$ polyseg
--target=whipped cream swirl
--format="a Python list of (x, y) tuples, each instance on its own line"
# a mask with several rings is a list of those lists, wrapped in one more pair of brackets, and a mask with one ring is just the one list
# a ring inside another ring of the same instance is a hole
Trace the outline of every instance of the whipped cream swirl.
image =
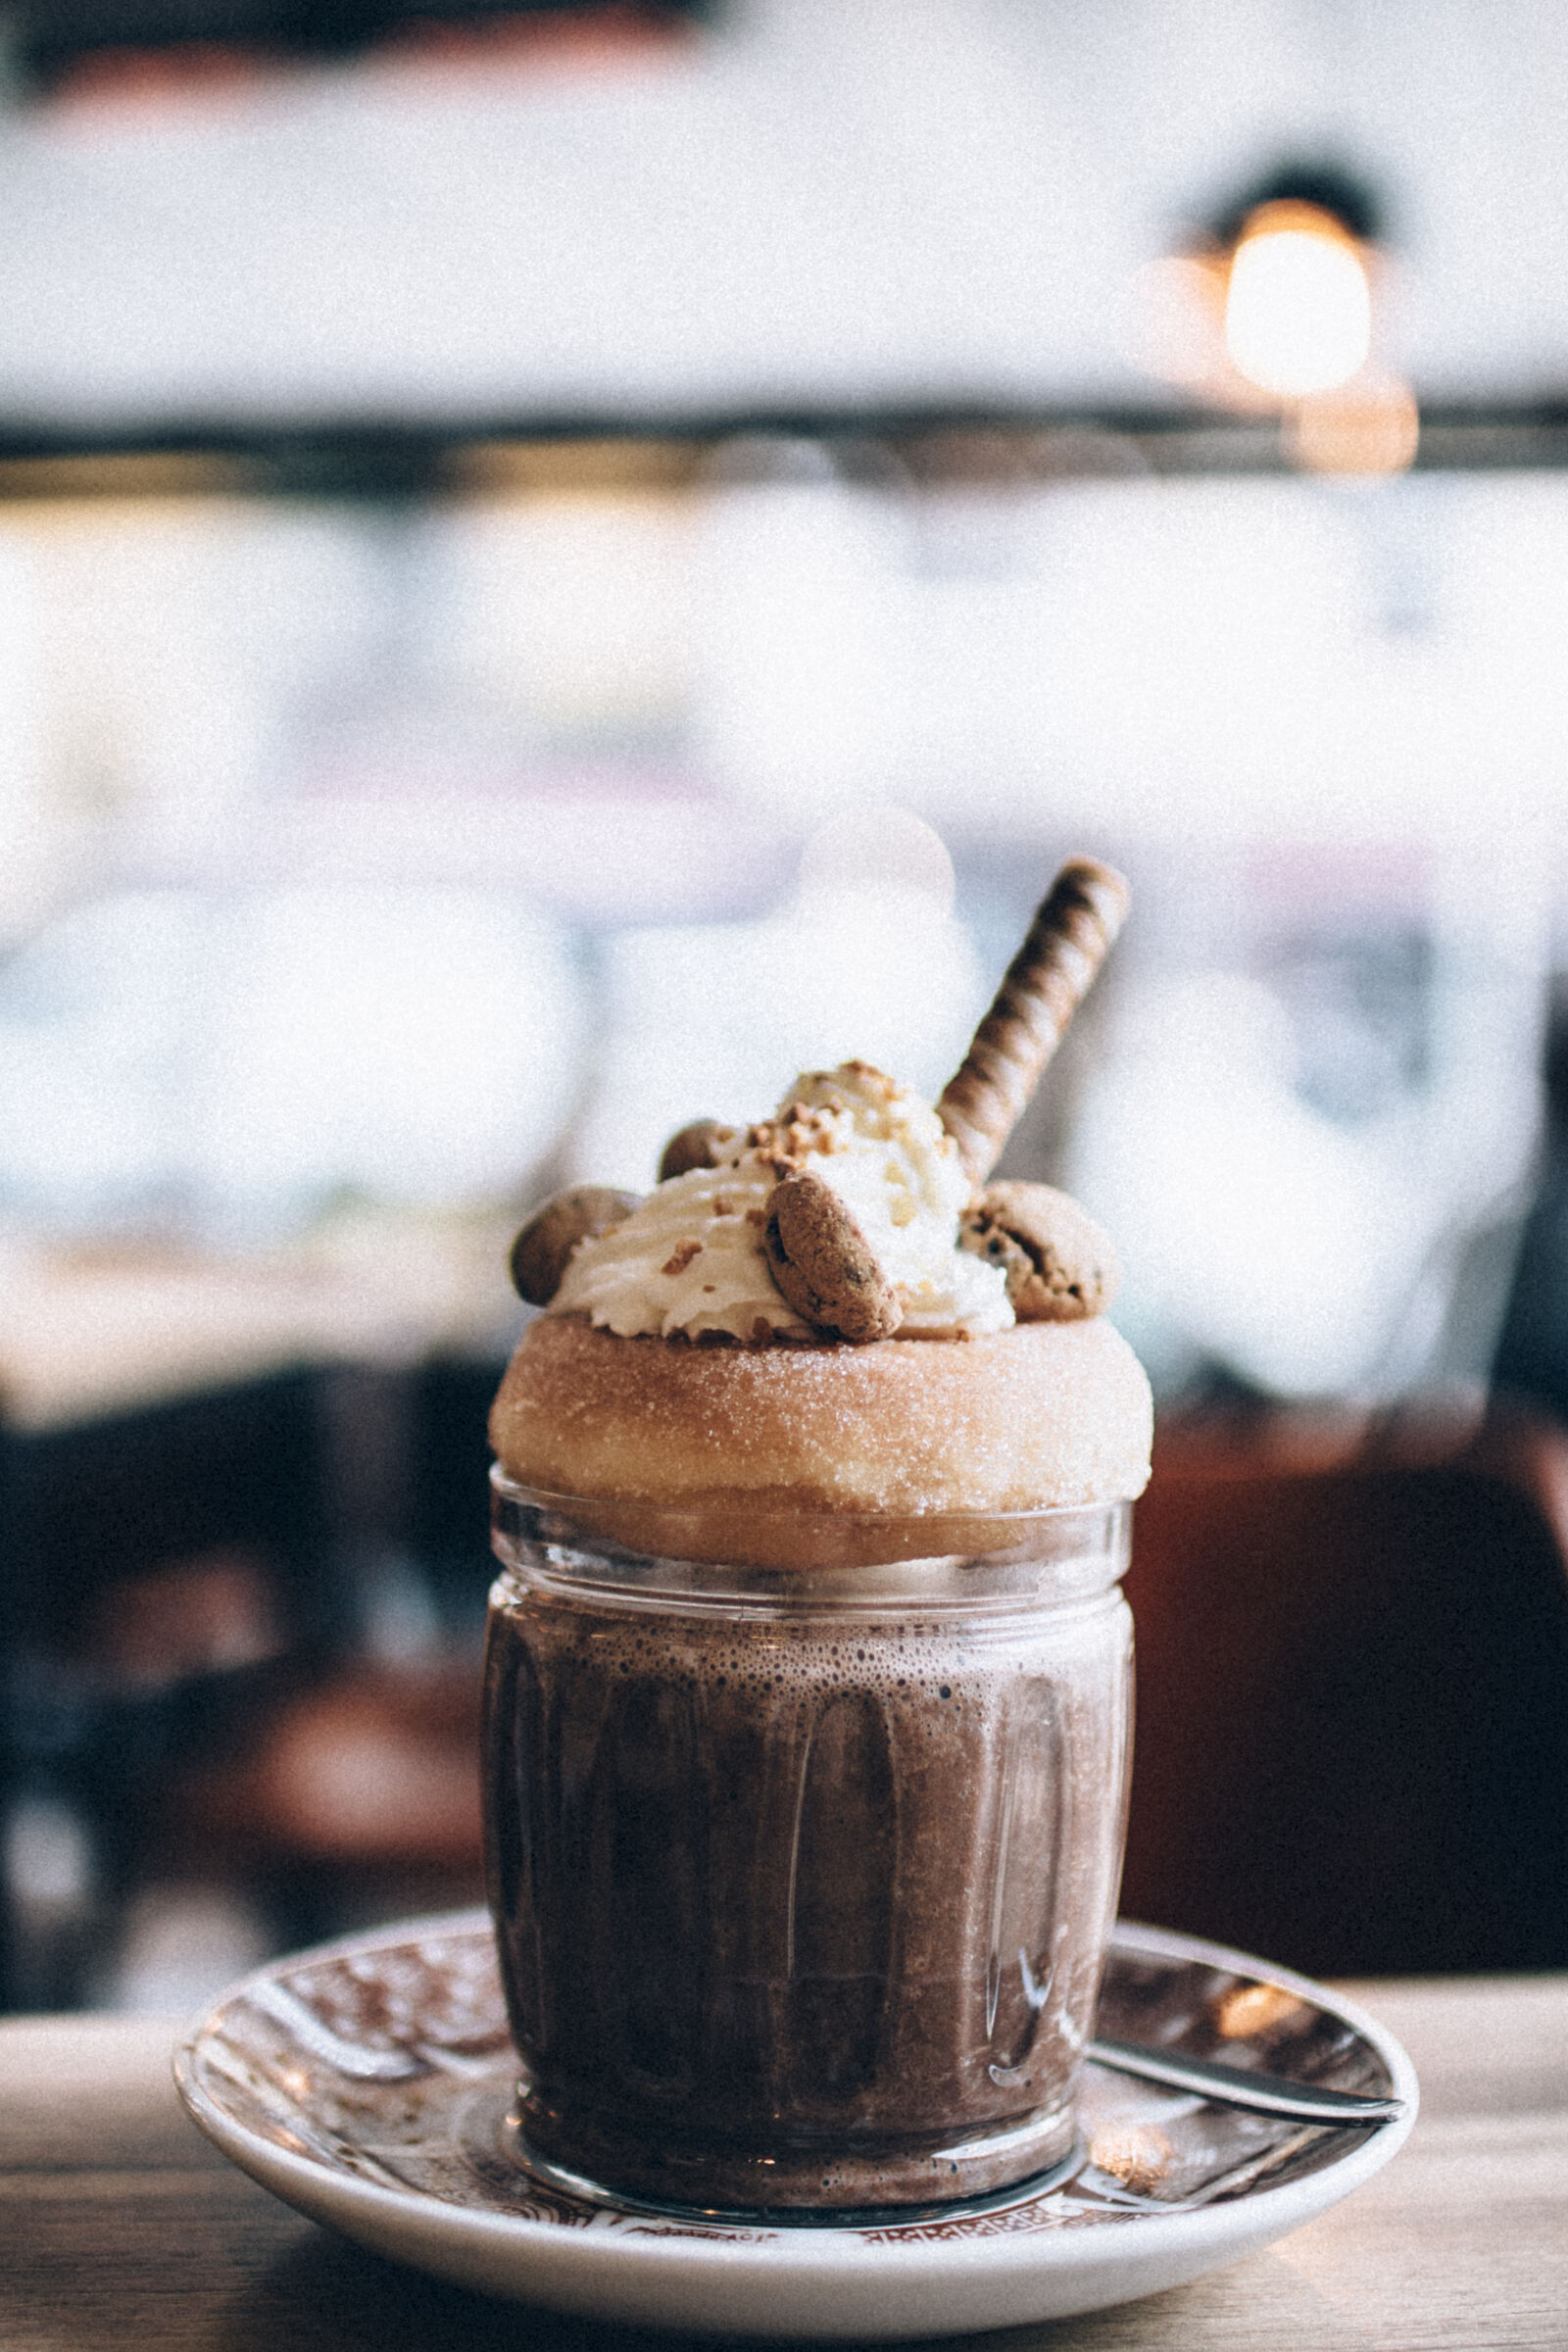
[(763, 1246), (766, 1200), (782, 1175), (805, 1165), (833, 1185), (858, 1223), (904, 1305), (901, 1334), (940, 1337), (997, 1332), (1014, 1321), (1001, 1270), (957, 1247), (958, 1220), (971, 1189), (956, 1149), (933, 1109), (868, 1064), (851, 1061), (835, 1070), (802, 1075), (772, 1117), (737, 1137), (732, 1155), (716, 1168), (693, 1170), (665, 1181), (619, 1226), (578, 1246), (552, 1303), (552, 1313), (580, 1313), (619, 1336), (719, 1333), (744, 1342), (819, 1337), (785, 1301), (774, 1282)]

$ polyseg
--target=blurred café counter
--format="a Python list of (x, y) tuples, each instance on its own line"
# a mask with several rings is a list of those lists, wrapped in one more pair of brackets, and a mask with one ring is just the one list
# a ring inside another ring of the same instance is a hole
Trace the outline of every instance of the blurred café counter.
[(509, 1212), (446, 1218), (365, 1209), (346, 1213), (279, 1246), (241, 1253), (170, 1240), (0, 1238), (0, 1421), (13, 1436), (42, 1435), (298, 1368), (348, 1363), (407, 1364), (431, 1353), (505, 1355), (520, 1327), (521, 1314), (505, 1282), (505, 1255), (516, 1219)]

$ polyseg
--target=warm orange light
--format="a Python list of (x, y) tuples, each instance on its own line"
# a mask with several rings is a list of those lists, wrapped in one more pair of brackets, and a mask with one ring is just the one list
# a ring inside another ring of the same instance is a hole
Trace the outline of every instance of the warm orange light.
[(1301, 403), (1285, 421), (1286, 447), (1291, 460), (1302, 469), (1323, 474), (1381, 476), (1405, 471), (1414, 461), (1419, 443), (1420, 419), (1414, 393), (1401, 379), (1391, 377), (1365, 379)]
[(1091, 2164), (1113, 2177), (1134, 2193), (1148, 2194), (1153, 2192), (1171, 2170), (1176, 2151), (1168, 2134), (1157, 2126), (1116, 2121), (1102, 2127), (1092, 2137), (1089, 2152)]
[(1280, 400), (1301, 400), (1336, 389), (1357, 374), (1367, 362), (1371, 344), (1371, 292), (1361, 245), (1333, 215), (1313, 205), (1289, 200), (1261, 205), (1247, 220), (1232, 258), (1225, 304), (1224, 338), (1231, 363), (1250, 383)]
[(1137, 359), (1162, 379), (1200, 390), (1213, 390), (1217, 379), (1229, 371), (1222, 338), (1228, 268), (1219, 251), (1170, 254), (1149, 263), (1140, 270), (1135, 284)]
[(1248, 2037), (1268, 2031), (1302, 2008), (1300, 1997), (1281, 1986), (1264, 1982), (1233, 1987), (1217, 2004), (1214, 2021), (1221, 2035), (1233, 2039)]

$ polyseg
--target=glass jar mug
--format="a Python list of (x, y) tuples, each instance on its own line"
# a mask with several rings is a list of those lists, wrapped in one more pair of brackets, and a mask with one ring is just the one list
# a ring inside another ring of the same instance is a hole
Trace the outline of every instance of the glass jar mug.
[[(1072, 2157), (1074, 2076), (1092, 2021), (1119, 1878), (1130, 1758), (1131, 1619), (1117, 1583), (1128, 1559), (1129, 1504), (1009, 1514), (944, 1530), (912, 1521), (856, 1522), (851, 1564), (754, 1567), (633, 1549), (604, 1534), (605, 1506), (531, 1494), (498, 1474), (486, 1684), (484, 1779), (489, 1890), (513, 2030), (522, 2064), (520, 2132), (541, 2169), (655, 2202), (735, 2210), (844, 2209), (960, 2200), (1050, 2171)], [(833, 1559), (843, 1524), (773, 1517), (746, 1547), (753, 1557)], [(929, 1553), (933, 1535), (963, 1533), (969, 1547)]]

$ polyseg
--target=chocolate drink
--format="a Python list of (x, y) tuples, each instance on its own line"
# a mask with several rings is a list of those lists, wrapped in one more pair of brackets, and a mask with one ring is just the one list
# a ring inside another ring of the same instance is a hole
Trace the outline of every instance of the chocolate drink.
[(729, 2207), (879, 2205), (961, 2198), (1045, 2170), (1070, 2151), (1072, 2077), (1092, 2017), (1117, 1879), (1127, 1776), (1130, 1621), (1114, 1581), (1125, 1560), (1127, 1512), (1116, 1505), (1040, 1513), (1031, 1556), (795, 1575), (611, 1558), (534, 1539), (497, 1543), (512, 1565), (492, 1593), (486, 1725), (491, 1893), (523, 2075), (522, 2132), (531, 2149), (555, 2165), (653, 2199)]
[(744, 1129), (700, 1120), (673, 1139), (646, 1200), (582, 1187), (544, 1206), (517, 1237), (513, 1275), (538, 1315), (514, 1354), (491, 1413), (502, 1578), (492, 1593), (484, 1788), (490, 1899), (522, 2074), (520, 2129), (535, 2161), (659, 2201), (736, 2208), (843, 2208), (951, 2201), (1041, 2174), (1071, 2152), (1075, 2067), (1091, 2024), (1118, 1875), (1128, 1758), (1130, 1621), (1117, 1593), (1133, 1498), (1149, 1478), (1152, 1399), (1143, 1368), (1102, 1313), (1115, 1290), (1114, 1252), (1086, 1210), (1050, 1187), (986, 1180), (1125, 911), (1126, 886), (1108, 867), (1075, 858), (1057, 875), (955, 1077), (933, 1106), (864, 1060), (801, 1074), (770, 1115)]

